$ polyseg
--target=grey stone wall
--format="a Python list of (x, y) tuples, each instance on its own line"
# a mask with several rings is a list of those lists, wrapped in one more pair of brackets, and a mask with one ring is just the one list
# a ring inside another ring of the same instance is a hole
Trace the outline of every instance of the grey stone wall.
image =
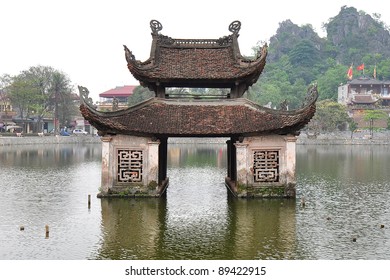
[(315, 136), (302, 132), (298, 138), (297, 144), (304, 145), (365, 145), (369, 144), (378, 145), (386, 145), (390, 144), (390, 131), (374, 132), (372, 138), (369, 131), (362, 131), (351, 134), (351, 132), (333, 132), (321, 134)]
[(10, 137), (0, 136), (0, 146), (11, 145), (23, 145), (46, 144), (61, 144), (84, 143), (92, 143), (96, 144), (101, 143), (100, 137), (90, 136), (45, 136), (41, 137), (37, 136)]

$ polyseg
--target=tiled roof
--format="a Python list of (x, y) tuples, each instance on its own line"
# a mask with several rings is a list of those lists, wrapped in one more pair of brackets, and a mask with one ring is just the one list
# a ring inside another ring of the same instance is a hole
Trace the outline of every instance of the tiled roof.
[(113, 89), (111, 89), (102, 93), (99, 94), (99, 97), (127, 97), (131, 95), (137, 86), (130, 85), (126, 85), (124, 86), (119, 86)]
[(153, 87), (157, 84), (167, 87), (223, 87), (228, 88), (238, 84), (245, 84), (247, 88), (256, 82), (266, 63), (267, 47), (265, 46), (261, 49), (256, 57), (250, 59), (243, 57), (240, 53), (237, 39), (238, 37), (238, 30), (234, 31), (233, 34), (216, 39), (174, 39), (154, 31), (150, 57), (149, 59), (143, 62), (137, 60), (130, 50), (125, 46), (126, 59), (128, 63), (128, 68), (135, 78), (139, 80), (142, 85)]
[(354, 95), (352, 102), (356, 104), (371, 104), (377, 102), (377, 100), (373, 98), (371, 94), (367, 94), (365, 95)]
[(258, 63), (254, 62), (244, 66), (236, 62), (233, 58), (233, 50), (230, 48), (211, 48), (193, 49), (171, 48), (161, 47), (159, 51), (159, 59), (155, 62), (156, 67), (145, 70), (135, 64), (129, 64), (128, 66), (131, 72), (135, 75), (144, 76), (149, 79), (160, 79), (164, 80), (175, 79), (199, 80), (206, 79), (214, 80), (221, 79), (238, 79), (249, 75), (259, 67)]
[(380, 80), (362, 76), (364, 77), (361, 77), (354, 79), (353, 80), (348, 82), (348, 84), (353, 85), (382, 85), (383, 83), (383, 81), (378, 81)]
[(231, 99), (215, 101), (182, 101), (154, 98), (124, 110), (113, 112), (98, 112), (85, 103), (80, 106), (81, 112), (85, 119), (98, 129), (102, 135), (111, 134), (182, 136), (221, 136), (244, 135), (254, 135), (270, 133), (283, 134), (296, 133), (308, 123), (315, 113), (315, 102), (317, 98), (317, 88), (309, 92), (310, 99), (305, 107), (295, 111), (283, 111), (266, 108), (258, 105), (246, 99)]

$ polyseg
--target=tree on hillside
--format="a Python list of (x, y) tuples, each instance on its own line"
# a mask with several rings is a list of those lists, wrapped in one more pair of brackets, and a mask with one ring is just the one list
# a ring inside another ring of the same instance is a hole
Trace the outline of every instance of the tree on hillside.
[(376, 72), (377, 79), (382, 80), (390, 80), (390, 60), (389, 58), (387, 59), (382, 59), (382, 60), (378, 62)]
[(320, 100), (331, 99), (329, 100), (337, 101), (338, 89), (339, 85), (346, 82), (346, 70), (348, 67), (344, 65), (336, 64), (331, 62), (331, 58), (329, 61), (330, 67), (326, 70), (324, 74), (319, 76), (317, 80), (318, 85), (319, 97)]
[(317, 63), (319, 63), (318, 62), (320, 58), (320, 54), (313, 44), (313, 43), (308, 40), (303, 40), (299, 42), (289, 51), (288, 56), (289, 54), (290, 61), (294, 67), (299, 66), (311, 67)]

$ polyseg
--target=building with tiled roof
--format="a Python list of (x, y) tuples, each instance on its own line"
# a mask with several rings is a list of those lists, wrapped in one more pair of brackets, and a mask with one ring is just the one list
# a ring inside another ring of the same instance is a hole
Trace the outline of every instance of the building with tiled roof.
[[(366, 128), (370, 126), (369, 122), (364, 120), (364, 115), (366, 110), (381, 110), (388, 114), (390, 113), (390, 81), (382, 81), (365, 76), (361, 76), (339, 86), (338, 89), (338, 102), (346, 106), (350, 116), (355, 122), (359, 128)], [(387, 121), (385, 120), (375, 122), (377, 126), (383, 128), (387, 128)]]
[(133, 85), (126, 85), (122, 86), (118, 86), (112, 89), (111, 89), (99, 94), (99, 98), (98, 109), (101, 111), (112, 111), (113, 104), (116, 100), (118, 104), (118, 109), (128, 108), (128, 99), (133, 93), (133, 92), (137, 86)]
[[(80, 107), (82, 115), (96, 128), (103, 142), (102, 179), (102, 197), (126, 193), (130, 196), (162, 196), (168, 186), (167, 169), (168, 137), (228, 137), (227, 145), (228, 161), (226, 184), (233, 195), (240, 197), (295, 197), (295, 142), (300, 130), (308, 123), (315, 113), (318, 94), (316, 85), (310, 87), (302, 108), (292, 111), (286, 109), (276, 110), (261, 106), (241, 97), (247, 88), (257, 81), (265, 65), (267, 50), (266, 46), (262, 47), (257, 56), (251, 59), (243, 57), (240, 53), (237, 39), (241, 24), (237, 20), (228, 27), (232, 34), (218, 39), (175, 39), (159, 34), (163, 26), (157, 21), (151, 20), (152, 42), (150, 58), (144, 62), (138, 61), (129, 49), (125, 46), (125, 56), (128, 68), (141, 85), (155, 92), (155, 97), (125, 109), (111, 112), (102, 112), (95, 109), (85, 87), (79, 87), (81, 97), (84, 102)], [(231, 91), (222, 97), (211, 99), (201, 95), (194, 99), (176, 98), (168, 95), (166, 89), (171, 87), (188, 88), (227, 88)]]
[[(361, 96), (371, 96), (367, 98), (364, 99), (368, 100), (385, 100), (385, 104), (390, 97), (390, 81), (380, 81), (376, 79), (364, 76), (363, 76), (347, 82), (346, 84), (343, 84), (338, 87), (338, 102), (345, 105), (350, 105), (356, 100), (355, 96), (360, 96), (356, 99), (363, 99), (365, 98)], [(390, 105), (389, 103), (384, 105)]]
[(374, 104), (379, 100), (372, 95), (370, 94), (361, 95), (357, 94), (352, 97), (351, 102), (354, 104), (370, 105)]

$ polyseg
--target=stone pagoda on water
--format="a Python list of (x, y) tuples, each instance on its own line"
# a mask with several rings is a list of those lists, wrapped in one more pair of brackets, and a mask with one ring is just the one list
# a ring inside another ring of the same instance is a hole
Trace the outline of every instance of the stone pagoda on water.
[[(295, 172), (296, 152), (296, 138), (300, 130), (308, 123), (315, 113), (315, 103), (318, 95), (316, 86), (311, 86), (301, 108), (293, 111), (272, 109), (261, 106), (242, 97), (246, 90), (257, 81), (265, 66), (267, 53), (267, 45), (262, 46), (256, 57), (250, 59), (242, 56), (239, 49), (238, 38), (241, 25), (239, 21), (232, 22), (229, 27), (230, 35), (215, 39), (175, 39), (161, 34), (162, 26), (158, 21), (152, 20), (150, 24), (152, 32), (151, 56), (145, 61), (136, 60), (135, 55), (125, 46), (125, 56), (129, 71), (141, 84), (155, 93), (155, 97), (123, 110), (111, 112), (100, 112), (94, 108), (86, 88), (79, 87), (82, 102), (80, 109), (83, 116), (97, 129), (102, 141), (102, 173), (100, 197), (112, 196), (157, 197), (164, 195), (169, 184), (167, 176), (168, 137), (227, 137), (227, 174), (225, 184), (235, 197), (295, 197), (296, 176)], [(166, 88), (228, 88), (229, 92), (216, 98), (208, 98), (200, 96), (196, 98), (179, 98), (169, 95)]]

